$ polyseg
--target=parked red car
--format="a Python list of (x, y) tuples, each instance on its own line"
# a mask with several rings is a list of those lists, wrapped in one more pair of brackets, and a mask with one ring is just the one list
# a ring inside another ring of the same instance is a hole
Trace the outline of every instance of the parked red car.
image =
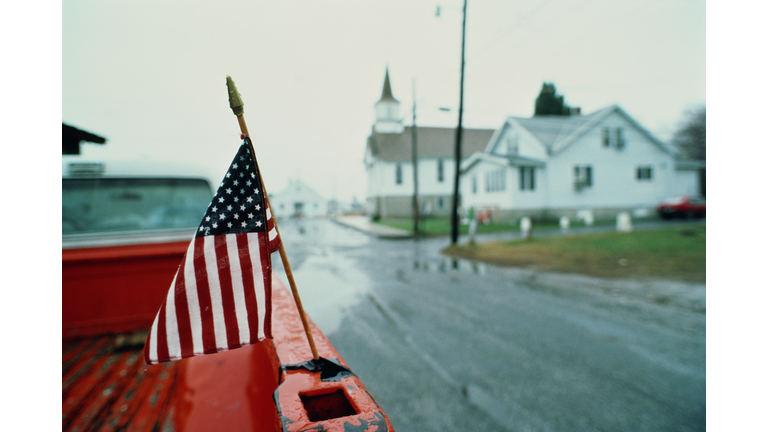
[(690, 196), (680, 196), (665, 200), (657, 206), (657, 212), (659, 216), (665, 219), (670, 219), (675, 217), (692, 218), (706, 217), (706, 202), (704, 197)]

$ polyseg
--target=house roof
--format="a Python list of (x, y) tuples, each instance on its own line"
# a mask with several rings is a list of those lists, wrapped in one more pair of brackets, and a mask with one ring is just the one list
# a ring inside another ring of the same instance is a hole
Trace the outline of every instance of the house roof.
[[(385, 161), (410, 161), (412, 157), (412, 126), (407, 126), (401, 134), (381, 133), (373, 132), (368, 138), (368, 146), (372, 156)], [(456, 128), (417, 127), (417, 158), (454, 158)], [(476, 152), (483, 152), (494, 132), (494, 129), (462, 129), (462, 154), (464, 158)]]
[(678, 152), (667, 144), (659, 140), (617, 105), (613, 105), (587, 115), (555, 116), (556, 115), (538, 116), (530, 118), (509, 117), (507, 122), (527, 131), (546, 148), (549, 154), (557, 153), (567, 147), (583, 135), (601, 123), (606, 117), (615, 112), (623, 117), (647, 138), (666, 152), (673, 155)]
[(540, 168), (546, 166), (545, 162), (541, 160), (514, 155), (499, 155), (483, 152), (479, 152), (472, 155), (461, 164), (461, 172), (464, 173), (468, 172), (472, 167), (481, 162), (487, 162), (502, 166), (532, 166)]
[(66, 124), (62, 123), (62, 154), (80, 154), (80, 143), (84, 141), (93, 143), (102, 144), (106, 143), (106, 138), (94, 134), (74, 127)]

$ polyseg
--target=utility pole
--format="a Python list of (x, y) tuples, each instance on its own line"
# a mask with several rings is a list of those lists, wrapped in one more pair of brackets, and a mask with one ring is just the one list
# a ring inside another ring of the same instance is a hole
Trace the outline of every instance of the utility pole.
[(419, 212), (418, 191), (418, 167), (417, 144), (416, 108), (416, 101), (415, 78), (413, 80), (413, 108), (412, 119), (412, 153), (413, 175), (414, 186), (413, 197), (413, 226), (414, 236), (418, 235)]
[(464, 0), (463, 10), (462, 31), (461, 63), (460, 96), (458, 122), (455, 145), (455, 169), (454, 186), (451, 219), (451, 243), (456, 244), (458, 240), (458, 212), (459, 190), (460, 167), (462, 151), (461, 149), (462, 129), (463, 104), (464, 88), (465, 47), (466, 14), (467, 6), (467, 0)]

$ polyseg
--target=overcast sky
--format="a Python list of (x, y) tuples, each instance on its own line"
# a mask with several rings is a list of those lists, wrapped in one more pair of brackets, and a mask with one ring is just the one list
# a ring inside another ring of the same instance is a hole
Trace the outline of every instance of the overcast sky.
[[(381, 94), (385, 68), (389, 67), (394, 96), (402, 102), (401, 114), (410, 125), (415, 83), (418, 125), (455, 127), (458, 118), (462, 1), (407, 0), (371, 1), (247, 1), (187, 2), (68, 0), (62, 3), (62, 121), (108, 138), (106, 146), (84, 145), (84, 157), (106, 158), (178, 159), (204, 164), (217, 176), (223, 175), (239, 143), (237, 121), (228, 106), (225, 77), (231, 75), (245, 103), (245, 117), (255, 144), (267, 187), (273, 194), (282, 191), (289, 178), (299, 177), (328, 198), (365, 199), (364, 147), (374, 119), (373, 106)], [(469, 1), (467, 17), (464, 127), (500, 128), (506, 116), (532, 116), (535, 99), (544, 81), (554, 83), (567, 104), (588, 113), (616, 103), (662, 139), (668, 140), (687, 110), (706, 104), (706, 4), (699, 0), (523, 0), (519, 1)]]

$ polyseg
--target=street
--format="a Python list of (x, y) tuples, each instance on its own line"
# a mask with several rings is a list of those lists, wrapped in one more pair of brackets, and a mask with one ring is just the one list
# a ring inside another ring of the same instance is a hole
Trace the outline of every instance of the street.
[[(524, 269), (502, 268), (442, 256), (438, 251), (449, 244), (448, 238), (383, 240), (325, 220), (280, 220), (280, 231), (305, 309), (381, 405), (397, 431), (697, 431), (706, 429), (706, 314), (705, 285), (670, 281), (609, 280), (569, 274), (539, 273)], [(277, 276), (286, 281), (278, 254), (272, 257)]]

